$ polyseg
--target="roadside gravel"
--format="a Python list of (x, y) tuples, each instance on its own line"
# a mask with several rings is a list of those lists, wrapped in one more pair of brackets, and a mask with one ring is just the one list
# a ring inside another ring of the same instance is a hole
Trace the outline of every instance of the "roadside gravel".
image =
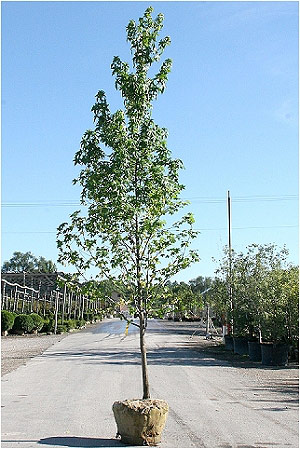
[(22, 365), (25, 365), (28, 360), (43, 353), (48, 348), (57, 342), (65, 338), (67, 334), (53, 335), (33, 335), (30, 334), (22, 336), (12, 335), (4, 337), (1, 337), (1, 376), (13, 371)]
[[(41, 354), (50, 347), (68, 336), (68, 332), (63, 334), (56, 335), (38, 334), (30, 334), (21, 336), (15, 335), (1, 336), (1, 376), (15, 370), (19, 367), (26, 364), (30, 359)], [(80, 330), (75, 330), (72, 332), (84, 332), (94, 327), (98, 326), (98, 324), (89, 324), (85, 326), (87, 327)]]

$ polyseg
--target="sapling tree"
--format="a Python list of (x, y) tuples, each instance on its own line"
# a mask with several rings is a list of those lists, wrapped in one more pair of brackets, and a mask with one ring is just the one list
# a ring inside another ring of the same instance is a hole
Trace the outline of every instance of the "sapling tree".
[[(298, 314), (295, 315), (297, 284), (294, 277), (295, 269), (287, 261), (288, 252), (286, 248), (279, 249), (273, 244), (251, 244), (246, 249), (246, 253), (232, 251), (231, 256), (232, 280), (234, 307), (234, 336), (259, 337), (259, 340), (272, 341), (278, 341), (292, 338)], [(230, 304), (225, 286), (228, 281), (228, 251), (225, 249), (225, 255), (216, 271), (217, 288), (213, 289), (215, 297), (219, 291), (221, 301), (224, 305), (224, 310), (230, 311)]]
[(152, 102), (164, 91), (171, 66), (171, 59), (166, 59), (152, 78), (148, 75), (149, 70), (159, 59), (170, 41), (170, 37), (158, 38), (164, 19), (162, 14), (152, 19), (153, 8), (149, 7), (137, 23), (132, 19), (127, 26), (127, 39), (131, 45), (132, 57), (132, 68), (115, 55), (111, 65), (112, 73), (115, 77), (115, 88), (121, 92), (124, 107), (112, 113), (103, 90), (96, 94), (96, 102), (92, 108), (94, 116), (94, 129), (85, 132), (74, 160), (75, 164), (83, 167), (75, 182), (82, 186), (81, 203), (88, 207), (84, 217), (78, 210), (70, 216), (70, 222), (61, 224), (58, 229), (57, 243), (60, 263), (75, 265), (80, 274), (94, 266), (100, 279), (106, 278), (122, 286), (130, 303), (139, 319), (131, 324), (139, 327), (143, 385), (143, 399), (150, 398), (145, 342), (144, 337), (147, 325), (147, 318), (158, 294), (169, 278), (199, 259), (197, 252), (188, 248), (196, 233), (193, 229), (194, 215), (188, 213), (171, 225), (167, 225), (168, 216), (176, 215), (186, 203), (179, 198), (184, 187), (179, 181), (179, 171), (183, 166), (182, 160), (171, 158), (171, 153), (167, 146), (167, 130), (155, 124), (152, 115)]

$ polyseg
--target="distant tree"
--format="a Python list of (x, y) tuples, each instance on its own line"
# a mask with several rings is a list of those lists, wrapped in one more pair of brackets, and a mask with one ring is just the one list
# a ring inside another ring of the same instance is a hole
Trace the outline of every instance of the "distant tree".
[(57, 269), (56, 265), (53, 261), (49, 260), (47, 260), (43, 257), (41, 256), (37, 261), (36, 271), (42, 272), (45, 273), (51, 273), (57, 271)]
[(214, 280), (210, 277), (199, 276), (189, 281), (190, 287), (194, 295), (199, 295), (197, 296), (201, 299), (198, 301), (202, 304), (202, 308), (208, 306), (213, 309), (214, 313), (216, 313), (220, 320), (220, 316), (218, 313), (218, 306), (214, 299), (213, 290)]
[(200, 293), (192, 290), (191, 285), (182, 281), (180, 282), (174, 281), (167, 284), (164, 294), (165, 301), (164, 308), (164, 312), (172, 312), (176, 318), (190, 318), (198, 314), (203, 307), (203, 302)]
[(194, 293), (202, 293), (206, 291), (207, 291), (208, 294), (208, 289), (212, 288), (213, 280), (211, 277), (207, 277), (199, 276), (198, 277), (189, 281), (189, 284), (191, 288)]
[(30, 252), (23, 253), (18, 251), (13, 253), (13, 255), (9, 261), (5, 261), (3, 264), (2, 269), (3, 272), (31, 272), (35, 271), (37, 262), (37, 258)]
[(16, 251), (13, 255), (9, 261), (5, 261), (2, 266), (2, 272), (41, 272), (48, 273), (55, 272), (57, 269), (55, 264), (51, 260), (47, 260), (42, 256), (38, 258), (34, 256), (31, 252), (24, 253)]

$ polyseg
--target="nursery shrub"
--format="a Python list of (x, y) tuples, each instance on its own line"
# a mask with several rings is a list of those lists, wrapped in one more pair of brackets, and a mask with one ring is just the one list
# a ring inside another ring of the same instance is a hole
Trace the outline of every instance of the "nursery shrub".
[(57, 328), (57, 334), (61, 334), (62, 333), (67, 332), (67, 326), (63, 325), (58, 325)]
[(76, 320), (70, 319), (69, 320), (65, 320), (64, 323), (65, 327), (66, 326), (68, 332), (71, 328), (72, 329), (76, 328)]
[(12, 329), (15, 331), (22, 331), (26, 333), (28, 333), (32, 331), (34, 327), (34, 322), (31, 316), (30, 315), (20, 314), (15, 317), (14, 324)]
[(52, 318), (45, 318), (44, 321), (44, 323), (42, 328), (42, 332), (53, 332), (54, 328), (54, 319)]
[(85, 325), (85, 320), (83, 319), (79, 319), (77, 320), (76, 321), (76, 327), (79, 328)]
[(7, 331), (11, 329), (12, 329), (16, 315), (14, 313), (4, 310), (2, 310), (1, 313), (1, 330), (3, 331)]
[(92, 312), (86, 312), (88, 313), (83, 313), (83, 318), (85, 321), (89, 321), (91, 322), (94, 318), (94, 316)]
[(31, 313), (30, 316), (32, 318), (34, 325), (33, 330), (35, 330), (39, 332), (43, 328), (44, 322), (43, 318), (39, 315), (35, 313)]
[(89, 321), (89, 314), (84, 312), (83, 314), (83, 318), (85, 321)]

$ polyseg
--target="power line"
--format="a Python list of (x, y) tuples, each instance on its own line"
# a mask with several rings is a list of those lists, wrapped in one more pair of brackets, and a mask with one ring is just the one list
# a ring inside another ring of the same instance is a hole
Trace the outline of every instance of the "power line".
[(58, 232), (54, 231), (2, 231), (2, 234), (55, 234)]
[(4, 202), (2, 203), (2, 207), (50, 207), (76, 207), (81, 206), (79, 207), (84, 207), (82, 204), (77, 201), (73, 201), (73, 202), (69, 201), (57, 202), (52, 202), (48, 201), (50, 202)]
[[(276, 225), (272, 226), (256, 226), (238, 227), (234, 227), (231, 229), (236, 230), (257, 229), (265, 229), (286, 228), (296, 228), (299, 226), (297, 225)], [(2, 231), (2, 234), (55, 234), (58, 232), (54, 231)], [(218, 228), (205, 228), (193, 229), (196, 231), (201, 231), (199, 232), (208, 231), (222, 231), (228, 229), (225, 227), (222, 227)]]
[[(297, 225), (275, 225), (273, 226), (256, 226), (238, 227), (232, 227), (233, 230), (256, 229), (264, 229), (283, 228), (296, 228), (299, 226)], [(194, 229), (197, 231), (208, 231), (223, 230), (227, 230), (226, 226), (222, 228), (210, 228)]]
[[(3, 202), (2, 207), (65, 207), (87, 207), (82, 205), (79, 201), (73, 200), (51, 200), (47, 201), (39, 201), (17, 202)], [(243, 196), (231, 198), (232, 202), (257, 202), (261, 201), (266, 202), (289, 201), (293, 201), (298, 199), (298, 195), (251, 195), (249, 196)], [(185, 200), (202, 203), (207, 203), (211, 204), (218, 203), (224, 203), (224, 198), (216, 197), (192, 197), (188, 198), (181, 198)]]
[[(252, 196), (231, 197), (231, 201), (234, 202), (248, 202), (271, 201), (287, 201), (296, 200), (298, 199), (298, 195), (280, 195), (274, 196), (258, 195), (254, 195)], [(195, 201), (203, 203), (224, 203), (225, 199), (223, 198), (201, 197), (194, 197), (190, 198), (183, 198), (191, 201)]]

